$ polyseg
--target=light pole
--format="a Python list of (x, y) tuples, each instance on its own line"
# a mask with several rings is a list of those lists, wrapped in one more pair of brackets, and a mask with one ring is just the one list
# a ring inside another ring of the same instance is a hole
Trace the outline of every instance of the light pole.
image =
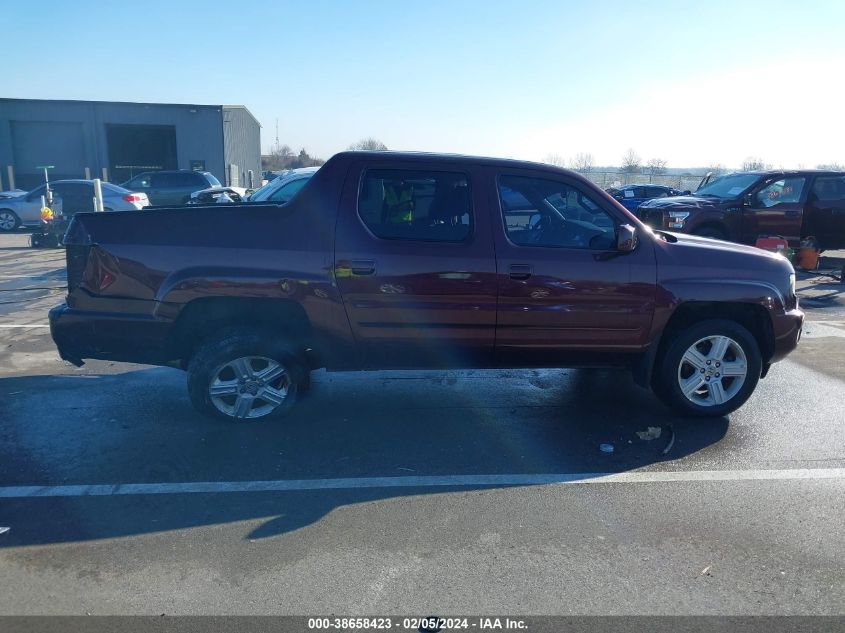
[(45, 192), (46, 196), (46, 206), (52, 208), (53, 199), (51, 190), (49, 185), (49, 181), (48, 170), (56, 167), (48, 164), (44, 166), (36, 166), (37, 169), (43, 169), (45, 178), (46, 190)]

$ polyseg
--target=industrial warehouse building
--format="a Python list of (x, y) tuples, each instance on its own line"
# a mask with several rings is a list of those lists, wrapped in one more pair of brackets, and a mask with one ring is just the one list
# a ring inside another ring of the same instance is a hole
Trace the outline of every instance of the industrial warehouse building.
[(226, 185), (248, 187), (261, 185), (260, 124), (244, 106), (167, 104), (86, 101), (11, 99), (0, 99), (0, 190), (16, 188), (28, 190), (43, 182), (43, 165), (53, 166), (49, 173), (51, 179), (97, 177), (118, 184), (143, 171), (166, 169), (190, 169), (210, 172)]

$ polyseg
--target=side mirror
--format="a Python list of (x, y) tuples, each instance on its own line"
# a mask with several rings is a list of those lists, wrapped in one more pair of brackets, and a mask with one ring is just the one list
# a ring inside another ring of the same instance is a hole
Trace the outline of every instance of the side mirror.
[(635, 250), (638, 241), (636, 228), (629, 224), (623, 224), (618, 227), (617, 236), (617, 252), (630, 252)]
[(749, 193), (744, 196), (743, 202), (744, 201), (745, 206), (752, 207), (754, 202), (754, 198), (753, 194)]

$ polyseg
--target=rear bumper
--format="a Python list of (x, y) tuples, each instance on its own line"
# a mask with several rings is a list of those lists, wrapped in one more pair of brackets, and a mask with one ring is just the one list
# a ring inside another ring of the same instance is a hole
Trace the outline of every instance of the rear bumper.
[(772, 316), (772, 321), (774, 340), (773, 354), (770, 362), (776, 362), (781, 360), (796, 348), (800, 339), (805, 315), (803, 311), (797, 308)]
[(172, 323), (141, 315), (103, 313), (75, 310), (63, 303), (49, 310), (50, 331), (61, 358), (78, 366), (82, 365), (85, 358), (160, 365), (170, 362), (167, 342)]

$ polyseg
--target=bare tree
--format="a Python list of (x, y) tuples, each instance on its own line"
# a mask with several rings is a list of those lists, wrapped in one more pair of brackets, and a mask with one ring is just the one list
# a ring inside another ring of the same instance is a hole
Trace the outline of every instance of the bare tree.
[(278, 171), (321, 165), (325, 162), (321, 159), (311, 157), (303, 147), (298, 154), (294, 154), (293, 150), (286, 144), (284, 145), (278, 145), (272, 148), (270, 154), (262, 156), (262, 169), (273, 171)]
[(719, 163), (712, 163), (705, 168), (706, 173), (711, 173), (715, 176), (724, 173), (726, 169), (723, 164)]
[(839, 163), (835, 162), (830, 163), (817, 165), (817, 169), (826, 170), (845, 171), (845, 166)]
[(590, 153), (578, 153), (571, 162), (572, 169), (581, 172), (590, 172), (594, 165), (594, 156)]
[(648, 173), (652, 176), (665, 174), (668, 161), (658, 158), (653, 158), (648, 161), (647, 166)]
[(548, 154), (543, 160), (544, 163), (552, 165), (559, 167), (564, 167), (565, 163), (564, 159), (558, 154)]
[(287, 168), (294, 169), (321, 165), (326, 162), (322, 159), (311, 157), (304, 148), (301, 149), (297, 157), (292, 159)]
[(388, 150), (388, 147), (381, 141), (372, 137), (364, 138), (352, 144), (348, 148), (348, 150), (382, 151)]
[(762, 158), (758, 157), (749, 157), (745, 159), (742, 165), (742, 171), (751, 171), (769, 169), (771, 168), (771, 165), (764, 162)]
[(630, 147), (623, 156), (622, 161), (622, 172), (627, 173), (635, 173), (641, 170), (641, 157)]
[(286, 168), (293, 158), (293, 153), (291, 149), (287, 144), (282, 145), (274, 145), (269, 154), (263, 157), (263, 168), (272, 171), (278, 171)]

